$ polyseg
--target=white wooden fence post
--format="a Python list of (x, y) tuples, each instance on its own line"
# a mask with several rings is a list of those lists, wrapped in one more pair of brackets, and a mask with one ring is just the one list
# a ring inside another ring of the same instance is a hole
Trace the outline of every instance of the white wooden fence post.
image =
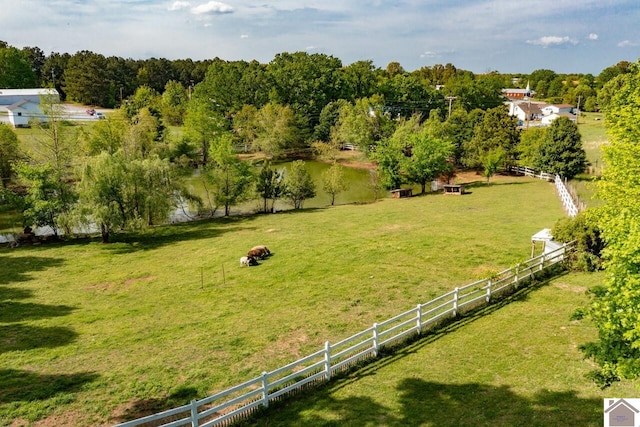
[(197, 427), (199, 426), (198, 413), (198, 409), (197, 411), (198, 406), (196, 402), (196, 400), (192, 400), (191, 403), (191, 423), (192, 427)]
[(377, 357), (378, 353), (378, 336), (377, 323), (374, 323), (373, 326), (373, 345), (374, 357)]
[(325, 360), (325, 377), (328, 382), (331, 378), (331, 363), (330, 346), (329, 341), (325, 341), (325, 352), (324, 356)]
[(457, 316), (458, 303), (458, 299), (459, 289), (457, 286), (454, 291), (453, 310), (453, 317)]
[(490, 279), (488, 279), (487, 289), (486, 296), (486, 302), (489, 303), (490, 301), (491, 296), (492, 280)]
[(519, 282), (519, 276), (518, 278), (520, 267), (520, 263), (518, 263), (515, 268), (514, 281), (513, 283), (516, 284)]
[(266, 409), (269, 405), (268, 386), (268, 374), (266, 371), (262, 373), (262, 378), (263, 398), (263, 404)]
[(418, 303), (417, 308), (416, 328), (418, 334), (422, 333), (421, 332), (422, 320), (422, 315), (421, 304), (419, 304)]

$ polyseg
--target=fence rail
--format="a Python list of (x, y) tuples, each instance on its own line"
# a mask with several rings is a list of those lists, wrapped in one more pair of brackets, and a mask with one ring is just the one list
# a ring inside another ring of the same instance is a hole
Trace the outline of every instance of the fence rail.
[(569, 184), (558, 175), (554, 175), (544, 172), (538, 172), (531, 168), (519, 166), (514, 166), (510, 169), (516, 173), (549, 181), (554, 181), (558, 193), (566, 213), (571, 217), (575, 217), (580, 211), (584, 210), (585, 206), (580, 200), (575, 191)]
[(459, 287), (436, 298), (390, 318), (334, 344), (327, 341), (322, 349), (273, 371), (267, 372), (236, 386), (183, 406), (145, 417), (119, 424), (115, 427), (129, 427), (150, 425), (168, 427), (188, 426), (197, 427), (224, 426), (246, 418), (262, 407), (267, 408), (270, 402), (279, 400), (314, 384), (331, 380), (332, 375), (350, 368), (363, 361), (377, 356), (382, 348), (400, 343), (413, 335), (417, 335), (445, 318), (452, 318), (464, 312), (487, 303), (512, 288), (517, 288), (519, 284), (534, 277), (538, 273), (561, 262), (567, 252), (574, 249), (574, 244), (570, 243), (551, 252), (540, 255), (496, 274), (490, 278)]

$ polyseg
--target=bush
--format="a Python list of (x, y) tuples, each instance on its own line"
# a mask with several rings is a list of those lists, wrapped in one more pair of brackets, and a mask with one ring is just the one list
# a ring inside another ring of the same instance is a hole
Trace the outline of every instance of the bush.
[(602, 265), (601, 258), (601, 252), (605, 245), (600, 235), (600, 231), (597, 226), (596, 222), (591, 218), (590, 211), (585, 211), (572, 218), (564, 218), (557, 221), (553, 228), (552, 233), (555, 240), (564, 243), (576, 241), (576, 251), (572, 253), (569, 260), (571, 269), (579, 271), (595, 271), (600, 269)]

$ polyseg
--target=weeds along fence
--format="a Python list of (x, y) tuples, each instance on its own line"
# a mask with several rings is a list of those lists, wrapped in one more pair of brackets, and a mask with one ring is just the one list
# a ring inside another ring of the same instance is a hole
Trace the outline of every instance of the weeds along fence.
[(559, 195), (565, 211), (571, 218), (575, 217), (580, 211), (584, 210), (585, 206), (580, 200), (574, 188), (568, 183), (566, 179), (564, 180), (558, 175), (554, 175), (544, 172), (538, 172), (528, 167), (515, 166), (510, 169), (516, 173), (549, 181), (554, 181), (558, 195)]
[(180, 407), (120, 424), (116, 427), (152, 426), (177, 427), (186, 425), (195, 427), (226, 426), (246, 419), (259, 410), (269, 407), (271, 402), (276, 402), (305, 389), (331, 380), (334, 375), (355, 368), (359, 365), (378, 356), (383, 348), (397, 347), (426, 331), (465, 312), (481, 306), (531, 281), (535, 276), (563, 261), (568, 253), (574, 249), (574, 242), (550, 252), (535, 257), (483, 280), (459, 287), (436, 298), (397, 315), (333, 344), (327, 341), (322, 349), (278, 369), (268, 372), (223, 391)]

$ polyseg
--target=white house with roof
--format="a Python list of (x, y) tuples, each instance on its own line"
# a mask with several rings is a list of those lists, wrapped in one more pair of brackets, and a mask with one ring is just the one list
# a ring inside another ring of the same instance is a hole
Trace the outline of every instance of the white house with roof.
[(35, 119), (45, 121), (46, 119), (41, 107), (41, 102), (43, 97), (53, 97), (53, 102), (59, 102), (59, 93), (54, 89), (41, 88), (37, 89), (0, 89), (0, 111), (6, 111), (8, 118), (13, 127), (24, 127), (28, 126), (30, 120)]
[(539, 105), (540, 104), (523, 101), (524, 102), (509, 102), (509, 115), (517, 117), (521, 122), (540, 120), (543, 115)]
[(547, 116), (553, 114), (567, 113), (572, 114), (575, 107), (569, 104), (549, 104), (541, 108), (543, 115)]

